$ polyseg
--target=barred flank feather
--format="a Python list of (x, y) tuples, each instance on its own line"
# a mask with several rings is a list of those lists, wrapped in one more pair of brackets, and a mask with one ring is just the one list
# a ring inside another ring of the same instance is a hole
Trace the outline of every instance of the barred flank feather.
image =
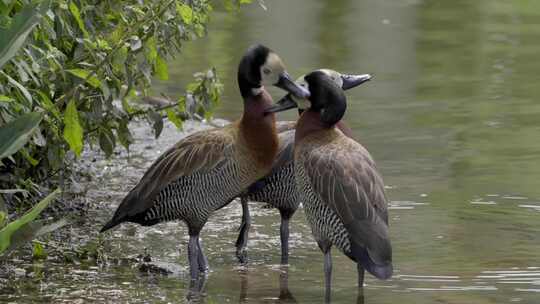
[(266, 202), (273, 207), (278, 209), (295, 210), (297, 209), (299, 204), (298, 195), (295, 184), (294, 165), (292, 162), (286, 166), (279, 168), (282, 170), (277, 170), (270, 175), (260, 180), (248, 189), (248, 199), (252, 201)]
[(308, 203), (304, 203), (304, 209), (308, 222), (312, 228), (312, 232), (316, 240), (328, 240), (346, 255), (350, 256), (351, 250), (351, 244), (349, 238), (349, 233), (338, 216), (327, 204), (322, 201), (320, 196), (314, 191), (302, 166), (297, 166), (296, 170), (297, 179), (298, 183), (300, 200)]
[[(189, 176), (183, 176), (168, 185), (161, 190), (154, 201), (152, 208), (148, 209), (144, 217), (144, 221), (156, 221), (160, 222), (181, 219), (186, 221), (190, 225), (198, 226), (204, 224), (211, 213), (233, 199), (242, 187), (239, 176), (240, 172), (233, 162), (226, 165), (204, 173), (196, 173)], [(225, 179), (231, 181), (227, 183), (222, 183)]]

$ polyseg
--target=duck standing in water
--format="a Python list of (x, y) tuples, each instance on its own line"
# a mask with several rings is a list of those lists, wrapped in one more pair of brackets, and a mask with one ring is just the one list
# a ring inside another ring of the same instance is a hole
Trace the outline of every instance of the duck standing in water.
[(268, 114), (299, 106), (305, 109), (297, 123), (295, 137), (294, 166), (296, 186), (314, 237), (324, 255), (324, 264), (326, 299), (330, 300), (332, 262), (331, 257), (331, 246), (335, 246), (351, 259), (357, 263), (359, 288), (363, 286), (365, 269), (379, 279), (389, 279), (393, 274), (392, 251), (388, 230), (387, 200), (385, 194), (383, 181), (369, 152), (360, 144), (344, 134), (337, 126), (346, 111), (346, 99), (344, 93), (326, 74), (316, 71), (305, 76), (306, 85), (310, 92), (310, 98), (297, 101), (287, 96), (267, 110)]
[[(289, 221), (299, 206), (298, 193), (295, 186), (294, 165), (294, 146), (295, 128), (296, 122), (281, 122), (278, 126), (279, 148), (270, 173), (249, 187), (246, 193), (241, 196), (241, 200), (243, 212), (241, 228), (236, 244), (237, 250), (237, 255), (240, 260), (244, 262), (245, 256), (244, 251), (247, 243), (249, 227), (251, 222), (249, 213), (248, 200), (261, 202), (265, 202), (270, 206), (279, 210), (281, 217), (280, 233), (281, 241), (281, 264), (288, 264), (288, 256)], [(319, 71), (327, 75), (336, 85), (344, 90), (353, 88), (371, 79), (369, 74), (353, 75), (342, 74), (336, 71), (328, 69), (320, 69)], [(339, 121), (336, 125), (345, 135), (352, 137), (351, 130), (343, 121)], [(297, 79), (296, 83), (301, 86), (307, 86), (303, 75)], [(299, 108), (299, 114), (302, 114), (303, 109)], [(284, 130), (279, 130), (280, 125)]]
[(197, 132), (186, 137), (164, 153), (153, 163), (139, 182), (122, 201), (111, 220), (104, 226), (101, 233), (123, 222), (134, 222), (147, 227), (164, 221), (181, 220), (187, 224), (189, 235), (188, 251), (191, 279), (196, 280), (200, 272), (207, 271), (207, 263), (199, 239), (199, 233), (213, 211), (223, 207), (255, 181), (264, 176), (270, 171), (278, 146), (274, 115), (265, 115), (264, 110), (272, 104), (272, 99), (262, 85), (274, 85), (300, 97), (307, 97), (309, 92), (294, 83), (289, 77), (279, 56), (263, 45), (257, 45), (248, 49), (240, 62), (238, 72), (238, 82), (244, 105), (244, 112), (239, 120), (225, 127)]

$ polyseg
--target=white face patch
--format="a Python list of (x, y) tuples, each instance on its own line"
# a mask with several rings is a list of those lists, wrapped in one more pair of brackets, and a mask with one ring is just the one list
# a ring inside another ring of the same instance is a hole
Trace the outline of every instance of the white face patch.
[[(328, 69), (320, 69), (316, 71), (322, 72), (328, 76), (338, 87), (342, 88), (343, 83), (342, 74), (334, 70)], [(294, 100), (297, 104), (299, 109), (304, 110), (311, 108), (311, 102), (307, 99), (303, 99), (295, 97), (297, 96), (292, 96)], [(301, 75), (296, 81), (296, 84), (308, 90), (309, 90), (309, 86), (305, 79), (305, 75)]]
[(252, 88), (251, 90), (253, 95), (256, 96), (257, 96), (262, 93), (264, 87), (263, 86), (256, 88)]
[(341, 73), (338, 72), (330, 69), (321, 69), (317, 70), (320, 71), (324, 73), (331, 78), (334, 83), (340, 88), (342, 88), (343, 84), (343, 79)]
[[(311, 107), (311, 103), (308, 99), (304, 98), (299, 98), (293, 95), (292, 96), (293, 100), (297, 103), (298, 107), (298, 109), (303, 110), (305, 110)], [(304, 78), (305, 74), (296, 80), (296, 84), (297, 84), (302, 87), (309, 91), (309, 86), (307, 82), (306, 82)]]
[(296, 102), (298, 106), (298, 109), (303, 110), (309, 109), (311, 106), (311, 102), (307, 99), (303, 98), (301, 99), (294, 97), (293, 97)]
[(275, 85), (279, 80), (280, 75), (285, 71), (284, 65), (281, 60), (277, 54), (271, 52), (268, 55), (264, 64), (260, 67), (261, 83), (264, 85)]

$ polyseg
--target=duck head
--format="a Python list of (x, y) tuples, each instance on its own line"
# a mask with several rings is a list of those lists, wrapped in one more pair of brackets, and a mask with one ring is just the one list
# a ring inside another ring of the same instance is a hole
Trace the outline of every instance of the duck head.
[[(326, 112), (326, 116), (335, 111), (339, 112), (339, 103), (336, 98), (336, 104), (332, 104), (331, 100), (325, 100), (326, 97), (332, 97), (327, 94), (343, 95), (343, 90), (347, 90), (355, 87), (370, 80), (372, 76), (368, 74), (353, 75), (340, 73), (330, 69), (319, 69), (297, 79), (296, 83), (302, 87), (310, 90), (310, 98), (301, 98), (288, 94), (264, 112), (268, 113), (279, 112), (298, 107), (299, 115), (305, 110), (309, 110)], [(323, 111), (325, 105), (331, 111)], [(345, 111), (346, 105), (344, 101), (342, 110)], [(314, 96), (315, 93), (319, 96)], [(333, 85), (329, 84), (330, 81)]]
[(305, 98), (309, 96), (309, 91), (294, 83), (286, 71), (283, 63), (278, 55), (268, 48), (259, 44), (249, 48), (243, 57), (239, 65), (238, 74), (238, 81), (241, 93), (244, 99), (251, 96), (256, 96), (261, 94), (264, 85), (272, 85), (281, 88), (299, 98)]

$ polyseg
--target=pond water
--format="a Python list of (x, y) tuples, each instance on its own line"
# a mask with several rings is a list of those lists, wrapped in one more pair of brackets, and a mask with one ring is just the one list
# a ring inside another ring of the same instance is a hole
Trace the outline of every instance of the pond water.
[[(334, 249), (333, 303), (540, 303), (540, 102), (540, 59), (540, 1), (501, 1), (339, 0), (335, 1), (266, 1), (267, 11), (255, 3), (235, 13), (228, 13), (218, 8), (213, 15), (208, 37), (186, 45), (182, 56), (172, 64), (170, 81), (158, 83), (154, 90), (178, 97), (194, 72), (215, 66), (225, 85), (225, 94), (216, 116), (231, 120), (238, 118), (242, 108), (236, 84), (236, 70), (239, 58), (249, 44), (260, 42), (274, 49), (286, 63), (290, 74), (294, 77), (322, 66), (349, 73), (372, 73), (374, 80), (347, 93), (349, 105), (345, 120), (353, 129), (355, 137), (369, 149), (384, 177), (390, 200), (390, 230), (394, 250), (395, 274), (390, 281), (378, 281), (367, 274), (363, 295), (357, 295), (355, 266), (344, 256)], [(234, 254), (234, 245), (240, 221), (240, 204), (234, 203), (214, 215), (203, 231), (202, 236), (211, 269), (203, 294), (193, 301), (205, 303), (320, 303), (323, 297), (322, 255), (314, 243), (301, 209), (292, 219), (288, 281), (280, 264), (278, 211), (261, 208), (260, 204), (252, 203), (253, 224), (248, 245), (249, 263), (245, 267), (238, 264)], [(15, 279), (0, 294), (7, 301), (186, 303), (186, 229), (177, 223), (165, 223), (148, 228), (125, 224), (103, 238), (104, 250), (111, 260), (147, 253), (155, 260), (177, 270), (168, 276), (142, 274), (129, 263), (110, 262), (106, 268), (93, 263), (68, 265), (49, 260), (42, 265), (22, 263), (27, 275), (44, 272), (44, 279)], [(180, 137), (169, 125), (162, 139), (156, 142), (142, 129), (137, 135), (144, 139), (133, 149), (129, 163), (123, 153), (114, 160), (97, 160), (102, 176), (88, 194), (106, 208), (90, 213), (89, 230), (79, 238), (95, 239), (97, 230), (125, 194), (158, 155)], [(295, 119), (293, 112), (280, 114), (280, 119)], [(284, 94), (280, 90), (270, 89), (275, 100)]]

